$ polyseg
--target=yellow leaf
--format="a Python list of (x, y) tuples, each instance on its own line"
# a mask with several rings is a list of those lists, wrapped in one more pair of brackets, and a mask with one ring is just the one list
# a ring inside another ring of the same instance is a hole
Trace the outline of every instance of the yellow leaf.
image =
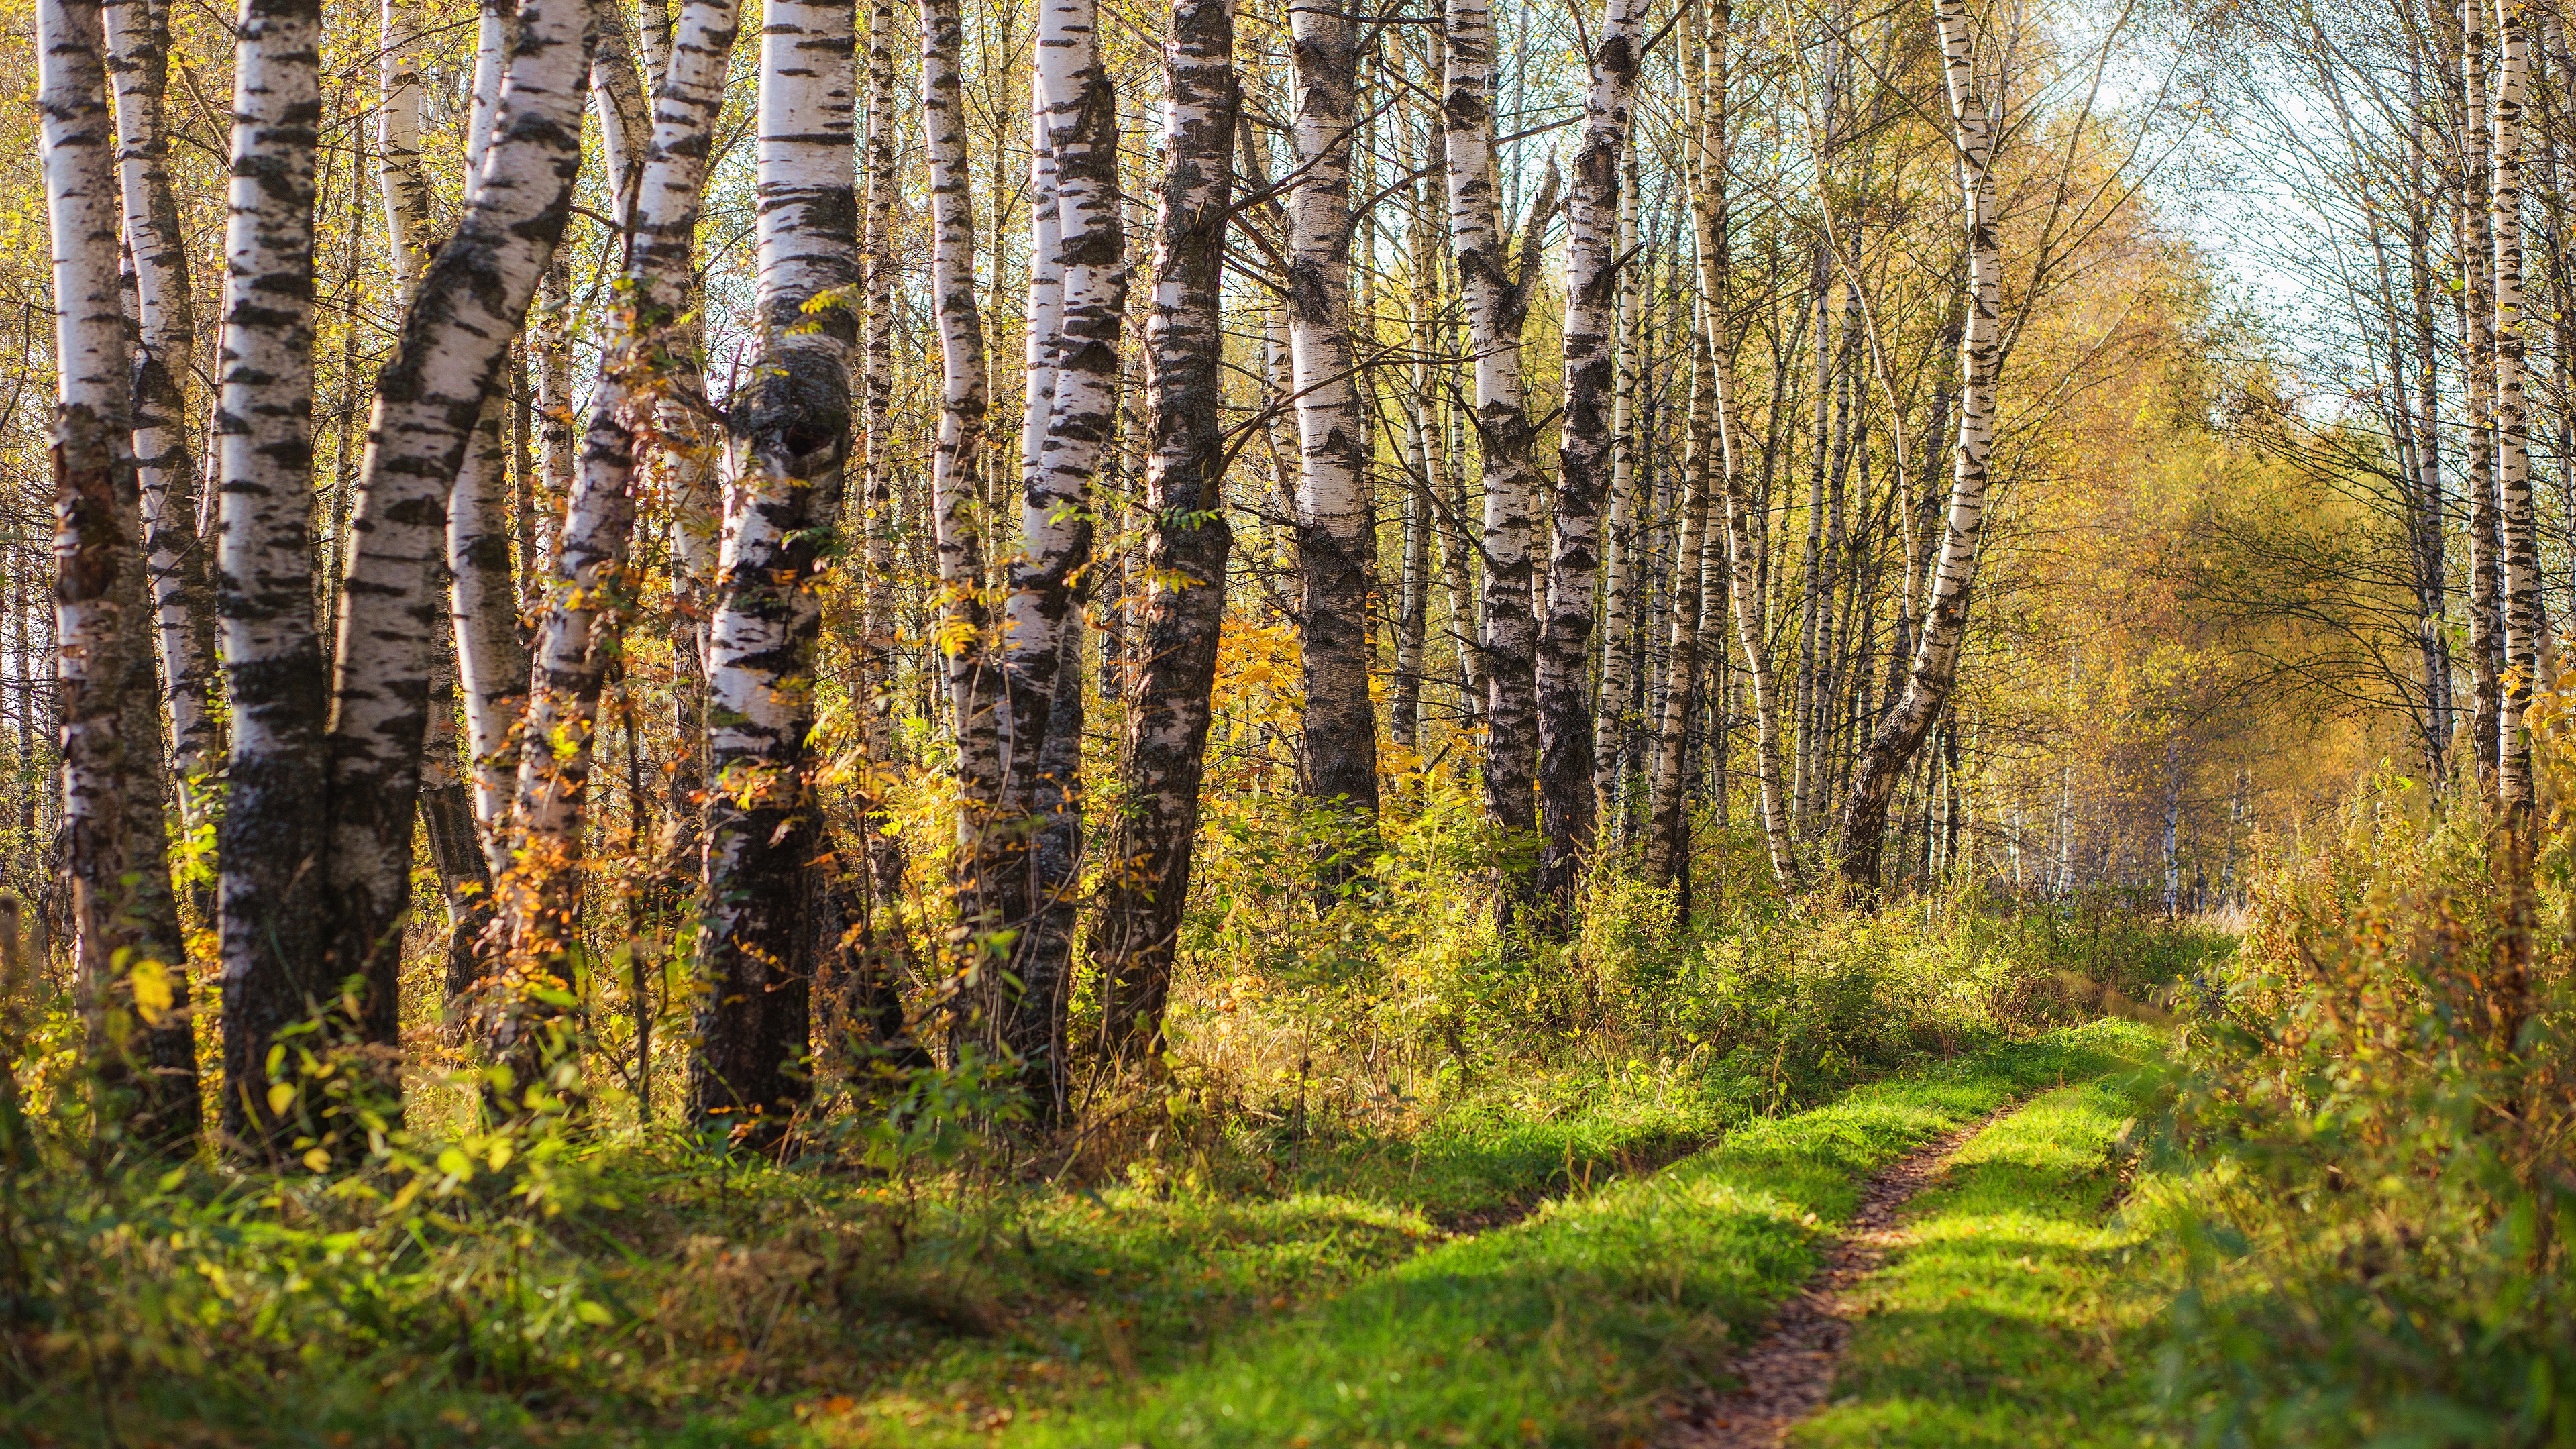
[(296, 1094), (293, 1085), (282, 1082), (278, 1082), (271, 1085), (267, 1093), (267, 1104), (272, 1115), (283, 1115), (293, 1102)]
[(319, 1147), (306, 1151), (301, 1160), (308, 1169), (317, 1172), (325, 1171), (330, 1164), (330, 1155)]

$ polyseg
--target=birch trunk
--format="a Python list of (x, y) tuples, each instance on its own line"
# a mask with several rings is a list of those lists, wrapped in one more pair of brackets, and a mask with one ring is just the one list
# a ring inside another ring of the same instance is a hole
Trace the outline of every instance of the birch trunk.
[(2499, 510), (2496, 483), (2494, 300), (2490, 116), (2486, 80), (2484, 0), (2463, 0), (2461, 62), (2463, 97), (2461, 154), (2464, 189), (2458, 211), (2464, 277), (2459, 303), (2468, 439), (2470, 643), (2473, 660), (2472, 734), (2477, 787), (2492, 802), (2499, 787), (2502, 693), (2499, 665), (2503, 644)]
[(891, 0), (869, 0), (866, 67), (865, 198), (861, 251), (865, 278), (859, 389), (863, 412), (864, 464), (860, 506), (865, 549), (864, 615), (859, 655), (863, 739), (866, 751), (864, 858), (875, 907), (866, 918), (872, 924), (900, 898), (904, 864), (899, 836), (887, 830), (881, 797), (895, 767), (890, 715), (893, 706), (897, 587), (894, 542), (901, 525), (895, 492), (896, 442), (892, 428), (895, 298), (901, 266), (893, 251), (892, 220), (898, 185), (894, 157), (895, 100), (892, 43), (894, 20)]
[(47, 0), (38, 7), (40, 149), (53, 257), (58, 394), (54, 420), (57, 688), (66, 866), (72, 901), (74, 956), (101, 1095), (101, 1125), (167, 1151), (186, 1152), (200, 1116), (185, 956), (164, 848), (162, 745), (153, 658), (154, 620), (147, 603), (128, 370), (132, 354), (119, 277), (119, 187), (100, 9), (84, 0)]
[(169, 171), (164, 112), (171, 41), (167, 0), (119, 0), (103, 7), (109, 76), (113, 86), (124, 228), (133, 263), (139, 337), (132, 370), (133, 442), (147, 570), (178, 801), (185, 824), (195, 827), (205, 817), (204, 779), (217, 768), (224, 749), (223, 728), (211, 706), (213, 614), (206, 551), (198, 537), (198, 461), (191, 456), (186, 379), (195, 359), (196, 329), (185, 237)]
[(1368, 690), (1368, 567), (1373, 531), (1367, 479), (1370, 445), (1360, 403), (1351, 333), (1350, 275), (1354, 230), (1350, 193), (1359, 36), (1338, 4), (1299, 5), (1290, 10), (1296, 106), (1293, 128), (1298, 167), (1287, 201), (1287, 315), (1298, 452), (1295, 504), (1303, 710), (1300, 756), (1307, 796), (1338, 823), (1323, 878), (1339, 882), (1369, 853), (1378, 803), (1375, 707)]
[(371, 1042), (394, 1041), (400, 926), (410, 903), (413, 826), (420, 784), (430, 666), (440, 609), (436, 588), (447, 507), (477, 421), (564, 228), (579, 162), (583, 103), (597, 26), (586, 0), (532, 0), (522, 11), (507, 89), (499, 99), (475, 194), (454, 237), (441, 247), (405, 315), (393, 358), (380, 373), (353, 532), (348, 594), (335, 666), (330, 789), (330, 966), (337, 976), (364, 978), (364, 1026)]
[[(517, 622), (521, 603), (513, 554), (506, 413), (509, 404), (497, 376), (481, 401), (474, 430), (448, 499), (445, 542), (451, 620), (456, 646), (476, 819), (487, 870), (496, 880), (509, 869), (511, 800), (531, 665)], [(498, 119), (520, 21), (517, 0), (481, 0), (469, 104), (469, 157), (487, 155)], [(481, 168), (469, 165), (464, 188), (465, 203), (471, 208), (483, 185)], [(541, 292), (554, 277), (551, 262), (541, 275)]]
[(1674, 889), (1679, 901), (1687, 900), (1689, 860), (1686, 759), (1691, 699), (1699, 668), (1702, 591), (1690, 584), (1698, 575), (1711, 513), (1710, 487), (1715, 475), (1715, 357), (1704, 322), (1692, 329), (1690, 403), (1679, 526), (1673, 556), (1669, 633), (1660, 712), (1654, 737), (1645, 868), (1649, 880)]
[(291, 1137), (295, 1114), (270, 1108), (269, 1050), (278, 1033), (333, 996), (337, 979), (324, 958), (328, 808), (323, 665), (314, 625), (309, 539), (316, 145), (320, 116), (318, 0), (256, 0), (243, 6), (236, 50), (223, 323), (215, 414), (218, 636), (231, 720), (224, 815), (218, 827), (218, 902), (225, 1068), (223, 1127), (234, 1139), (255, 1143)]
[(764, 12), (759, 73), (757, 303), (762, 329), (759, 360), (730, 408), (732, 462), (709, 656), (709, 799), (699, 956), (705, 984), (691, 1094), (696, 1118), (757, 1142), (773, 1139), (810, 1090), (806, 1070), (812, 946), (797, 880), (820, 846), (806, 756), (821, 608), (813, 586), (829, 552), (851, 440), (848, 357), (857, 339), (856, 198), (854, 188), (854, 12), (847, 0), (813, 4), (771, 0)]
[(1623, 165), (1629, 140), (1631, 98), (1639, 68), (1636, 37), (1645, 7), (1637, 0), (1609, 0), (1590, 55), (1585, 124), (1567, 199), (1569, 242), (1565, 290), (1563, 369), (1565, 396), (1544, 626), (1537, 645), (1536, 686), (1540, 741), (1539, 779), (1544, 835), (1539, 886), (1542, 922), (1562, 934), (1573, 922), (1582, 862), (1594, 846), (1598, 820), (1594, 744), (1596, 719), (1590, 680), (1600, 507), (1611, 483), (1614, 454)]
[[(937, 653), (958, 754), (961, 856), (974, 861), (999, 804), (1000, 768), (994, 685), (985, 650), (989, 618), (980, 593), (984, 572), (982, 477), (990, 399), (987, 353), (975, 288), (976, 233), (961, 77), (963, 43), (960, 0), (922, 0), (922, 109), (932, 217), (932, 298), (942, 354), (941, 414), (932, 466), (932, 515), (941, 595)], [(977, 880), (965, 881), (971, 906)]]
[(1994, 230), (1994, 120), (1974, 75), (1975, 36), (1964, 0), (1935, 0), (1968, 248), (1967, 311), (1961, 342), (1958, 426), (1946, 527), (1906, 685), (1858, 763), (1840, 823), (1838, 848), (1846, 881), (1867, 891), (1877, 889), (1889, 804), (1901, 775), (1948, 701), (1955, 679), (1984, 516), (1992, 444), (2001, 258)]
[(379, 189), (388, 225), (388, 250), (399, 300), (408, 303), (430, 256), (429, 222), (431, 193), (420, 151), (422, 115), (422, 19), (417, 0), (383, 0), (380, 10), (379, 94), (377, 127)]
[[(1628, 768), (1627, 745), (1635, 723), (1630, 701), (1635, 686), (1629, 642), (1635, 623), (1633, 594), (1637, 564), (1636, 536), (1639, 530), (1636, 407), (1639, 363), (1638, 168), (1633, 144), (1628, 150), (1619, 202), (1617, 255), (1624, 259), (1616, 280), (1616, 329), (1610, 441), (1609, 514), (1606, 526), (1603, 576), (1601, 681), (1593, 747), (1593, 782), (1596, 818), (1614, 819)], [(1616, 834), (1624, 842), (1628, 829), (1623, 820)]]
[(1153, 446), (1146, 475), (1145, 600), (1139, 622), (1142, 636), (1124, 743), (1124, 810), (1118, 821), (1100, 928), (1104, 1031), (1111, 1048), (1131, 1063), (1159, 1054), (1180, 922), (1190, 886), (1215, 668), (1226, 605), (1226, 566), (1232, 542), (1221, 491), (1224, 472), (1222, 282), (1241, 96), (1233, 62), (1233, 0), (1174, 0), (1165, 48), (1164, 169), (1157, 220), (1153, 305), (1146, 324), (1147, 416)]
[(2503, 569), (2504, 665), (2499, 714), (2499, 796), (2508, 811), (2527, 818), (2534, 802), (2531, 741), (2522, 721), (2535, 685), (2542, 618), (2525, 393), (2523, 166), (2529, 62), (2528, 12), (2521, 0), (2497, 0), (2498, 44), (2492, 154), (2492, 232), (2495, 298), (2494, 329), (2497, 457), (2496, 474)]
[[(1052, 163), (1056, 261), (1061, 267), (1060, 314), (1048, 358), (1051, 380), (1043, 434), (1023, 457), (1022, 556), (1013, 563), (1002, 631), (1004, 706), (1000, 712), (1003, 788), (998, 826), (988, 837), (983, 877), (991, 884), (995, 924), (1034, 927), (1046, 885), (1028, 835), (1044, 812), (1045, 756), (1069, 613), (1076, 607), (1076, 575), (1089, 561), (1092, 537), (1088, 483), (1114, 430), (1119, 331), (1125, 288), (1122, 226), (1117, 199), (1115, 95), (1101, 57), (1095, 0), (1049, 0), (1041, 15), (1032, 88), (1046, 157)], [(1061, 1073), (1062, 969), (1043, 930), (1022, 929), (1008, 976), (1018, 983), (991, 993), (993, 1042), (1020, 1062), (1022, 1086), (1042, 1109)]]
[[(633, 238), (623, 276), (628, 308), (619, 334), (603, 339), (602, 363), (591, 391), (582, 449), (538, 625), (526, 735), (539, 746), (522, 751), (514, 784), (518, 834), (503, 904), (510, 913), (510, 964), (521, 986), (560, 991), (571, 978), (567, 955), (575, 945), (588, 783), (594, 764), (599, 701), (607, 676), (620, 659), (636, 583), (629, 561), (636, 504), (636, 430), (695, 373), (687, 337), (673, 335), (691, 284), (692, 241), (701, 210), (713, 125), (722, 106), (725, 69), (739, 26), (736, 0), (692, 0), (681, 8), (655, 106), (652, 136), (633, 189)], [(533, 1013), (518, 1008), (493, 1018), (494, 1048), (526, 1060), (537, 1045), (528, 1028)], [(516, 1007), (537, 1000), (519, 991)]]
[[(1493, 33), (1487, 0), (1447, 0), (1444, 134), (1453, 244), (1474, 367), (1474, 419), (1484, 471), (1482, 634), (1487, 736), (1483, 770), (1488, 812), (1505, 831), (1526, 836), (1534, 830), (1537, 752), (1535, 680), (1536, 627), (1531, 598), (1532, 506), (1539, 477), (1530, 460), (1535, 431), (1526, 415), (1520, 345), (1541, 234), (1555, 198), (1556, 174), (1552, 167), (1528, 215), (1529, 238), (1517, 269), (1512, 266), (1496, 188), (1492, 105)], [(1520, 880), (1506, 894), (1505, 913), (1528, 900), (1530, 881)]]

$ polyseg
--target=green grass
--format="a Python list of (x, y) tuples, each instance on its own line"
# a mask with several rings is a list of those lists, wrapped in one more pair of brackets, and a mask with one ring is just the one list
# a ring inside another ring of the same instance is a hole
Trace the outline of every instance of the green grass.
[[(1120, 1378), (1092, 1394), (1014, 1405), (1004, 1444), (1038, 1446), (1586, 1444), (1645, 1428), (1657, 1399), (1681, 1383), (1713, 1373), (1815, 1264), (1817, 1240), (1852, 1209), (1866, 1174), (1920, 1142), (2034, 1089), (2118, 1070), (2153, 1048), (2154, 1035), (2128, 1023), (2102, 1022), (1855, 1091), (1829, 1106), (1743, 1128), (1717, 1148), (1656, 1173), (1552, 1204), (1522, 1223), (1419, 1254), (1281, 1322), (1210, 1342), (1200, 1361)], [(860, 1402), (808, 1421), (818, 1443), (965, 1443), (964, 1427), (910, 1412), (899, 1422)]]
[(2142, 1442), (2152, 1386), (2148, 1363), (2163, 1296), (2144, 1289), (2136, 1272), (2151, 1249), (2110, 1210), (2121, 1189), (2111, 1151), (2124, 1125), (2140, 1110), (2135, 1076), (2106, 1078), (2055, 1090), (1986, 1130), (1961, 1151), (1944, 1183), (1911, 1205), (1908, 1245), (1860, 1289), (1866, 1305), (1828, 1409), (1791, 1436), (1798, 1449), (1995, 1446), (1999, 1449), (2125, 1445)]

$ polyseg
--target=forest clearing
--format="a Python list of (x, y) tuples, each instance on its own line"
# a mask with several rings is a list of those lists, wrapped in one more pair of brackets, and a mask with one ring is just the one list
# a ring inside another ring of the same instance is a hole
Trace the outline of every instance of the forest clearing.
[(2559, 0), (1742, 1), (942, 0), (5, 0), (0, 438), (0, 1443), (40, 1446), (1613, 1446), (2576, 1445), (2576, 717), (2557, 642), (2576, 590), (2576, 60)]

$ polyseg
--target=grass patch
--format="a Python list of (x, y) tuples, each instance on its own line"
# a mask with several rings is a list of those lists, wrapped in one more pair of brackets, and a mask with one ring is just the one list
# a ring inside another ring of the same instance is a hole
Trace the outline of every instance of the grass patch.
[[(1854, 1091), (1832, 1105), (1741, 1129), (1718, 1148), (1656, 1173), (1552, 1204), (1522, 1223), (1419, 1254), (1290, 1319), (1213, 1344), (1203, 1361), (1109, 1385), (1083, 1400), (1017, 1406), (1005, 1442), (1017, 1445), (1420, 1445), (1585, 1444), (1646, 1427), (1656, 1401), (1676, 1386), (1714, 1371), (1815, 1265), (1817, 1239), (1854, 1208), (1865, 1175), (1919, 1142), (2031, 1089), (2120, 1069), (2154, 1047), (2154, 1035), (2130, 1023), (2100, 1022)], [(811, 1417), (807, 1429), (824, 1444), (966, 1442), (929, 1421), (890, 1424), (867, 1404)]]
[(2111, 1152), (2125, 1125), (2142, 1109), (2135, 1075), (2107, 1077), (2051, 1092), (1983, 1132), (1959, 1153), (1945, 1182), (1912, 1205), (1909, 1244), (1863, 1286), (1866, 1304), (1829, 1407), (1790, 1438), (1799, 1449), (1916, 1446), (2130, 1445), (2145, 1437), (2153, 1386), (2148, 1364), (2165, 1299), (2134, 1271), (2156, 1252), (2140, 1229), (2108, 1211), (2121, 1188)]

